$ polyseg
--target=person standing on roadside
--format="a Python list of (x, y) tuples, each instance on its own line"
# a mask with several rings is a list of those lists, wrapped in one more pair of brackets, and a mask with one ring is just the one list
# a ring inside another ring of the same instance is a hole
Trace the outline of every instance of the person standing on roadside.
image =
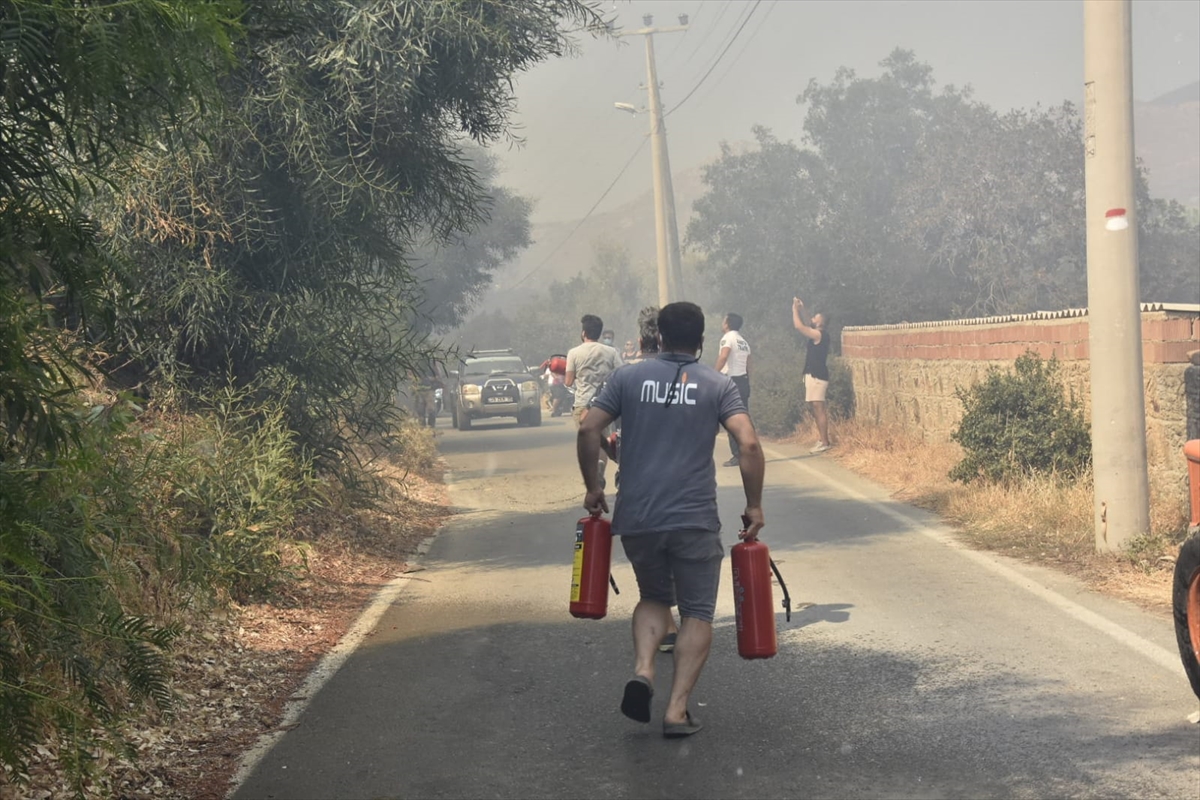
[[(568, 351), (564, 386), (575, 389), (572, 413), (577, 429), (587, 413), (589, 404), (611, 374), (620, 364), (618, 353), (614, 348), (599, 341), (603, 330), (603, 322), (599, 316), (588, 314), (581, 317), (581, 344)], [(607, 462), (607, 457), (602, 451), (598, 456), (601, 479)]]
[(753, 542), (763, 527), (762, 488), (765, 468), (763, 454), (752, 422), (731, 379), (698, 362), (704, 329), (703, 311), (693, 303), (677, 302), (663, 307), (658, 317), (661, 354), (613, 372), (578, 431), (577, 456), (586, 490), (583, 507), (594, 516), (609, 511), (596, 465), (604, 428), (617, 418), (623, 419), (621, 492), (616, 497), (613, 526), (634, 569), (641, 597), (631, 617), (635, 656), (634, 677), (626, 683), (620, 710), (638, 722), (650, 722), (656, 654), (669, 626), (671, 601), (677, 598), (681, 619), (675, 650), (671, 694), (663, 717), (663, 735), (668, 738), (688, 737), (701, 729), (700, 722), (689, 713), (688, 700), (710, 652), (713, 621), (723, 555), (716, 491), (716, 470), (712, 455), (716, 434), (721, 426), (738, 438), (748, 523), (740, 538)]
[[(725, 316), (722, 325), (723, 336), (720, 341), (719, 352), (715, 368), (732, 379), (740, 394), (744, 406), (749, 410), (750, 382), (751, 348), (740, 332), (743, 324), (742, 315), (730, 313)], [(736, 438), (729, 434), (731, 458), (722, 464), (726, 467), (739, 466), (739, 450)]]
[(806, 339), (806, 357), (804, 370), (805, 398), (810, 405), (818, 429), (819, 439), (809, 453), (816, 454), (830, 450), (831, 444), (828, 429), (828, 419), (826, 397), (829, 380), (827, 361), (829, 347), (828, 338), (825, 332), (827, 321), (824, 313), (817, 313), (808, 318), (803, 302), (798, 298), (793, 298), (793, 325)]

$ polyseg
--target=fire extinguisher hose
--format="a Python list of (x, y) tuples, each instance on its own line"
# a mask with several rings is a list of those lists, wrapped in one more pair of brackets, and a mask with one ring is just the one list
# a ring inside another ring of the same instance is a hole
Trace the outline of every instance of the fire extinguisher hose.
[(790, 622), (791, 606), (789, 593), (785, 583), (773, 559), (769, 559), (770, 567), (781, 587), (783, 594), (782, 606), (785, 610), (785, 615), (786, 621)]
[(620, 595), (619, 589), (612, 574), (610, 572), (609, 580), (615, 594)]

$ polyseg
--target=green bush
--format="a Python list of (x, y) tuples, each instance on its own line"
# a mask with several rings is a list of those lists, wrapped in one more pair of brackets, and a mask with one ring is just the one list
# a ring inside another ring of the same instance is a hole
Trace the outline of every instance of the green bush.
[(134, 555), (151, 550), (138, 497), (132, 482), (139, 439), (132, 424), (139, 409), (127, 397), (109, 405), (82, 406), (75, 397), (72, 411), (61, 401), (59, 411), (71, 434), (50, 452), (31, 445), (21, 457), (0, 458), (0, 763), (18, 782), (25, 776), (30, 753), (42, 742), (55, 743), (61, 761), (78, 781), (86, 774), (97, 749), (117, 750), (123, 746), (118, 727), (126, 712), (147, 702), (165, 710), (170, 704), (168, 648), (179, 627), (154, 621), (140, 608), (143, 574)]
[(318, 498), (307, 460), (300, 457), (280, 406), (250, 406), (242, 394), (227, 392), (201, 416), (147, 415), (129, 396), (86, 405), (78, 393), (63, 394), (57, 412), (68, 435), (43, 446), (31, 439), (19, 450), (1, 450), (0, 467), (0, 766), (19, 782), (35, 747), (49, 744), (80, 787), (100, 751), (117, 752), (125, 748), (120, 728), (127, 716), (149, 705), (167, 713), (171, 708), (169, 647), (182, 628), (180, 613), (188, 604), (261, 597), (302, 567), (303, 550), (285, 534), (297, 513)]
[(303, 548), (285, 535), (298, 513), (318, 501), (311, 465), (299, 452), (282, 404), (258, 406), (246, 402), (248, 392), (229, 389), (204, 414), (184, 419), (173, 441), (163, 442), (159, 452), (171, 486), (170, 501), (177, 530), (187, 538), (199, 562), (193, 565), (193, 579), (241, 601), (261, 598), (295, 575), (298, 563), (302, 566)]
[(991, 367), (984, 381), (969, 388), (957, 387), (955, 393), (964, 406), (964, 416), (951, 438), (963, 447), (966, 456), (950, 472), (951, 479), (966, 483), (976, 479), (999, 481), (1035, 473), (1051, 474), (1073, 479), (1084, 473), (1092, 463), (1090, 433), (1076, 398), (1065, 394), (1057, 360), (1043, 361), (1030, 350), (1017, 359), (1011, 372)]

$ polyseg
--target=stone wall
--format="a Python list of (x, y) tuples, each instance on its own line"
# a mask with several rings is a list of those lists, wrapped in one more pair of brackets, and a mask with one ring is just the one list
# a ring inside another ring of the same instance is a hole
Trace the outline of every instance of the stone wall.
[[(1044, 358), (1057, 357), (1066, 384), (1090, 415), (1088, 316), (1085, 309), (966, 320), (847, 328), (842, 331), (842, 358), (852, 376), (858, 418), (904, 427), (930, 440), (948, 441), (963, 412), (955, 393), (956, 386), (968, 387), (982, 379), (991, 367), (1009, 368), (1018, 356), (1030, 349)], [(1200, 348), (1200, 305), (1147, 304), (1141, 308), (1147, 428), (1147, 453), (1151, 471), (1172, 482), (1183, 480), (1186, 473), (1181, 452), (1186, 433), (1183, 376), (1189, 352)]]

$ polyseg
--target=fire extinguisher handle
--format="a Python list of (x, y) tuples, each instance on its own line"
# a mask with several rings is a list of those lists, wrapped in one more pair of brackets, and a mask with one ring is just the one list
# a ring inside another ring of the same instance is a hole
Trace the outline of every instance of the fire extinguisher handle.
[(785, 610), (785, 617), (786, 621), (790, 622), (791, 606), (789, 593), (785, 583), (773, 559), (769, 559), (769, 563), (770, 567), (781, 587), (783, 594), (782, 606)]

